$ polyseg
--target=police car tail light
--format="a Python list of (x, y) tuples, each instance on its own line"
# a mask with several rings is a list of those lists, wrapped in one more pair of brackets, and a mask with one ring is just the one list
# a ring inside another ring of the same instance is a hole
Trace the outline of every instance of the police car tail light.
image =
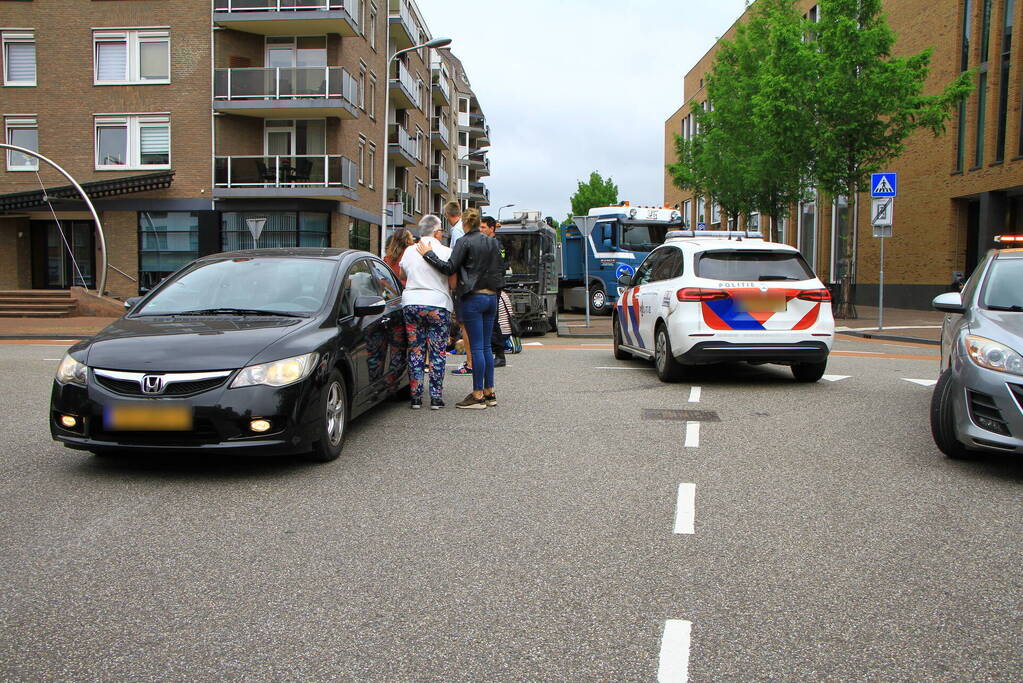
[(831, 302), (831, 295), (829, 289), (813, 289), (811, 290), (806, 290), (800, 293), (797, 298), (803, 300), (814, 302)]
[(677, 299), (681, 302), (702, 302), (726, 299), (730, 297), (726, 291), (719, 289), (693, 288), (684, 288), (677, 291)]

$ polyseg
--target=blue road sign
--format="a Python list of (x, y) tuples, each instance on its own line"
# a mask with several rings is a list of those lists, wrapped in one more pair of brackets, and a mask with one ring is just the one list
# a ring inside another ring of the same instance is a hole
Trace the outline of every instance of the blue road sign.
[(697, 225), (697, 229), (700, 230), (704, 230), (707, 228), (707, 224), (704, 222), (699, 222)]
[(871, 198), (893, 198), (897, 196), (897, 173), (890, 172), (884, 173), (875, 173), (871, 175)]
[(631, 277), (635, 274), (635, 269), (631, 266), (626, 264), (622, 264), (618, 266), (615, 272), (616, 279), (620, 279), (622, 276), (627, 275)]

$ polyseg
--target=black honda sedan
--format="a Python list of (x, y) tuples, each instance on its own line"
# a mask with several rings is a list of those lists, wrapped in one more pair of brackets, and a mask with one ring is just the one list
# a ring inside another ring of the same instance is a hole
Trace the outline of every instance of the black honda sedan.
[(408, 386), (399, 281), (380, 259), (363, 251), (311, 248), (244, 250), (204, 257), (183, 268), (133, 304), (128, 313), (95, 336), (72, 347), (61, 362), (52, 389), (50, 420), (52, 437), (71, 448), (103, 454), (119, 451), (227, 451), (260, 454), (309, 454), (314, 460), (333, 461), (342, 451), (348, 421)]

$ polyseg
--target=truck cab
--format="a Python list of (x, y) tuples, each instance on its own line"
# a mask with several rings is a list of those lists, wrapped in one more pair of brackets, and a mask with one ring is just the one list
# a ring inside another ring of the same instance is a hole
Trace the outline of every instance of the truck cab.
[(620, 206), (592, 208), (587, 215), (597, 219), (587, 239), (579, 229), (580, 220), (562, 227), (562, 275), (560, 293), (563, 310), (585, 309), (588, 297), (591, 314), (610, 315), (619, 296), (617, 280), (623, 275), (633, 275), (636, 268), (655, 248), (663, 244), (668, 232), (682, 228), (683, 222), (680, 212), (669, 208), (640, 206), (632, 207), (627, 202)]

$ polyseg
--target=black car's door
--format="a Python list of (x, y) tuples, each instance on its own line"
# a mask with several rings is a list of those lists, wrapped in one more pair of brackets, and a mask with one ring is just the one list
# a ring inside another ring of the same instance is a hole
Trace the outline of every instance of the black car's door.
[(342, 338), (352, 363), (352, 371), (355, 385), (352, 389), (353, 401), (353, 413), (361, 412), (376, 402), (386, 390), (384, 379), (393, 313), (386, 310), (381, 314), (365, 316), (355, 316), (355, 302), (361, 298), (386, 299), (385, 295), (374, 273), (370, 258), (362, 258), (352, 264), (343, 279), (339, 319), (339, 326), (343, 328)]
[(385, 372), (385, 379), (389, 392), (393, 393), (405, 383), (407, 367), (406, 340), (404, 317), (401, 300), (402, 295), (401, 286), (391, 269), (382, 261), (372, 260), (371, 265), (378, 285), (387, 304), (385, 319), (388, 329), (388, 337), (387, 366)]

